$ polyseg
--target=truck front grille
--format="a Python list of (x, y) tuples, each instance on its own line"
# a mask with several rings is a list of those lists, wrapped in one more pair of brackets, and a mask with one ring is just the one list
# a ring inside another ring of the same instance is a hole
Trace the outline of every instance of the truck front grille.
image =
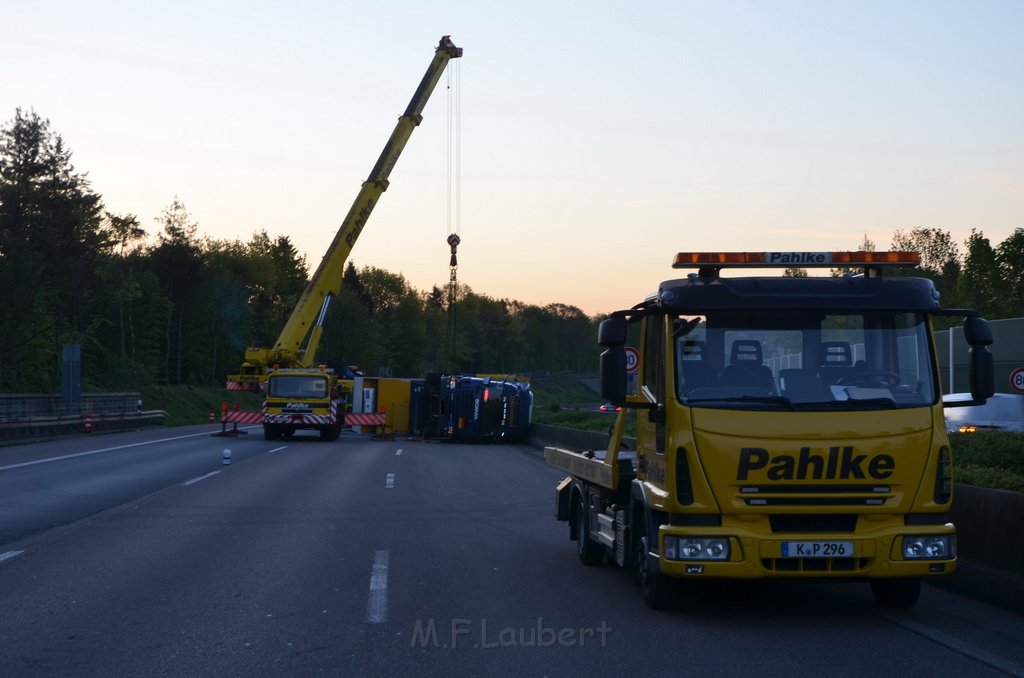
[(810, 515), (771, 515), (768, 520), (773, 533), (793, 532), (797, 533), (820, 532), (826, 533), (835, 532), (855, 532), (857, 524), (857, 515), (849, 514), (815, 514)]
[(818, 573), (825, 572), (845, 573), (862, 571), (868, 567), (869, 558), (761, 558), (764, 568), (772, 572)]
[(802, 484), (770, 486), (748, 485), (739, 487), (740, 496), (747, 506), (802, 506), (806, 507), (817, 506), (827, 507), (844, 506), (884, 506), (893, 496), (893, 487), (883, 485), (818, 485)]

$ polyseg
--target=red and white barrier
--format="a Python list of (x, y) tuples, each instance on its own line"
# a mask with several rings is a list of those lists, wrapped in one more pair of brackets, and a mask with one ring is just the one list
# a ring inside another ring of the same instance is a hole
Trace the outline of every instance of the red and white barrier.
[(347, 413), (345, 416), (345, 424), (348, 426), (384, 426), (386, 423), (386, 413)]
[(262, 411), (249, 411), (235, 410), (225, 412), (224, 420), (226, 423), (245, 424), (262, 424), (264, 420), (264, 415)]
[[(222, 404), (222, 414), (221, 418), (222, 426), (222, 430), (218, 433), (210, 434), (214, 436), (236, 436), (249, 433), (238, 428), (238, 423), (249, 424), (262, 424), (264, 420), (264, 413), (261, 411), (247, 411), (239, 410), (236, 402), (234, 410), (230, 410), (226, 402)], [(227, 428), (228, 423), (232, 423), (232, 430)]]

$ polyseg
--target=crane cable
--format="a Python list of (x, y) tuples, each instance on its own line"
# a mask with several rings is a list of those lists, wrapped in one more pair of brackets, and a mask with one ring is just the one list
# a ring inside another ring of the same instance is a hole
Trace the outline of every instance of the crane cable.
[[(446, 229), (448, 233), (446, 241), (450, 248), (449, 280), (447, 298), (447, 326), (444, 353), (442, 364), (442, 372), (447, 373), (456, 359), (456, 309), (458, 293), (457, 270), (457, 248), (461, 239), (461, 59), (450, 64), (447, 74), (447, 218)], [(453, 198), (454, 200), (454, 227), (453, 224)]]

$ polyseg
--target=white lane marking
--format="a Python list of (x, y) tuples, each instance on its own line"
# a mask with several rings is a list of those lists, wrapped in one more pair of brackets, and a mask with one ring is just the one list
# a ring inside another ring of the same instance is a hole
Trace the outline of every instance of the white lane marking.
[(183, 483), (183, 486), (188, 486), (194, 484), (218, 474), (221, 471), (214, 471), (199, 477), (197, 477)]
[(42, 459), (3, 466), (0, 466), (0, 471), (2, 471), (58, 461), (112, 451), (137, 447), (185, 439), (193, 437), (210, 436), (208, 432), (185, 435), (112, 447)]
[(396, 452), (396, 456), (401, 456), (403, 449), (402, 448), (398, 448)]
[(268, 455), (270, 453), (274, 453), (287, 449), (287, 446), (283, 446), (281, 447), (275, 448), (268, 451)]
[(386, 489), (393, 489), (395, 484), (395, 473), (388, 473), (386, 479)]
[(13, 558), (19, 555), (25, 551), (19, 550), (15, 551), (10, 551), (0, 554), (0, 562)]
[(366, 623), (383, 623), (387, 621), (387, 585), (389, 550), (376, 551), (370, 581), (368, 602), (366, 616)]

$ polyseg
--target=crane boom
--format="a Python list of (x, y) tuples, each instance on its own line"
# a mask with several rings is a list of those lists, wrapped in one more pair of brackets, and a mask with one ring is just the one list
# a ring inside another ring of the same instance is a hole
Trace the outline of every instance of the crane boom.
[(320, 264), (307, 285), (273, 347), (249, 347), (240, 374), (229, 376), (228, 388), (257, 388), (272, 365), (291, 368), (310, 368), (314, 363), (329, 301), (341, 291), (344, 264), (381, 195), (388, 187), (388, 178), (413, 131), (422, 122), (422, 112), (450, 59), (462, 57), (463, 50), (452, 43), (449, 36), (442, 36), (432, 60), (404, 113), (399, 119), (382, 152), (356, 197)]

